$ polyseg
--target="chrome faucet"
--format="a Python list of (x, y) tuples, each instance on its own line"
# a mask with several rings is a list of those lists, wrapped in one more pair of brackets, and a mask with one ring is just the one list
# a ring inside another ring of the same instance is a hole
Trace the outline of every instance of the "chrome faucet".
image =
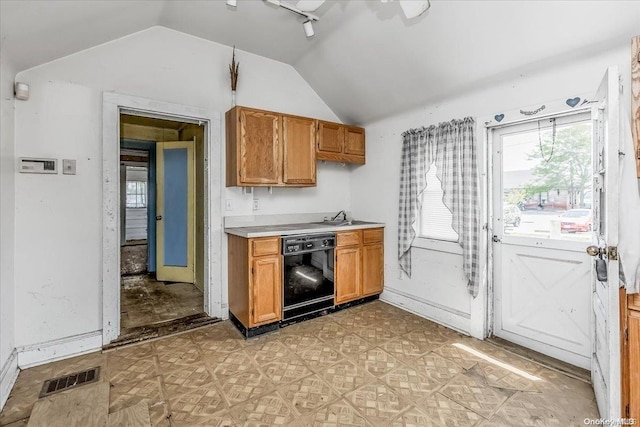
[(334, 217), (332, 217), (331, 221), (336, 221), (336, 220), (342, 213), (343, 217), (343, 221), (347, 221), (346, 211), (342, 210), (341, 211), (337, 213)]

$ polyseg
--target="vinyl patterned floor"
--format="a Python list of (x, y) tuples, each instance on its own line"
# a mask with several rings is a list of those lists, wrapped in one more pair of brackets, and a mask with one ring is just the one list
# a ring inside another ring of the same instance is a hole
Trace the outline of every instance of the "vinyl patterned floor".
[(134, 276), (122, 276), (121, 281), (121, 326), (123, 335), (128, 329), (142, 326), (146, 326), (177, 319), (203, 312), (204, 302), (203, 292), (190, 283), (173, 283), (167, 284), (156, 280), (152, 277), (147, 275), (136, 275)]
[(22, 426), (30, 413), (44, 379), (98, 365), (102, 367), (101, 381), (110, 381), (110, 412), (147, 400), (153, 426), (516, 426), (582, 426), (584, 418), (599, 418), (591, 385), (546, 368), (487, 343), (466, 337), (382, 302), (377, 301), (292, 326), (261, 337), (245, 340), (228, 321), (191, 332), (105, 353), (96, 353), (25, 370), (20, 375), (0, 419), (0, 425)]

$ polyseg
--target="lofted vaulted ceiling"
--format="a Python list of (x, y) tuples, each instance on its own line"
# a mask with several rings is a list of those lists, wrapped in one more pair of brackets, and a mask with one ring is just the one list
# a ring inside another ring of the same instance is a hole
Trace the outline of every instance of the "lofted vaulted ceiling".
[(374, 0), (327, 1), (314, 13), (321, 18), (314, 26), (316, 36), (306, 39), (302, 27), (303, 19), (260, 0), (238, 0), (237, 8), (228, 7), (223, 0), (131, 0), (127, 1), (79, 0), (1, 0), (0, 5), (0, 32), (3, 60), (9, 59), (17, 70), (22, 70), (158, 25), (291, 64), (339, 117), (348, 122), (364, 123), (417, 106), (426, 104), (503, 79), (515, 78), (523, 73), (589, 56), (629, 41), (631, 37), (640, 33), (640, 1), (529, 1), (523, 0), (499, 1), (433, 1), (430, 9), (423, 15), (410, 21), (406, 19), (397, 3)]

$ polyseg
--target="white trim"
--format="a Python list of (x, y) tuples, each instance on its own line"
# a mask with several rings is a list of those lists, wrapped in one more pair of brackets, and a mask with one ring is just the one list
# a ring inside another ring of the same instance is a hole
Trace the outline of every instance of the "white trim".
[(430, 250), (440, 252), (454, 254), (459, 255), (463, 255), (463, 251), (462, 247), (459, 243), (451, 241), (434, 239), (430, 238), (420, 237), (417, 236), (414, 240), (412, 244), (412, 248), (418, 248)]
[(540, 120), (545, 119), (569, 117), (585, 113), (590, 113), (591, 108), (590, 104), (589, 106), (572, 109), (563, 110), (556, 112), (551, 112), (537, 116), (527, 117), (515, 120), (484, 125), (486, 128), (492, 130), (497, 130), (506, 127), (514, 126), (522, 124), (528, 124), (536, 122)]
[(0, 375), (0, 409), (1, 411), (7, 400), (20, 371), (18, 367), (18, 357), (16, 349), (14, 349), (9, 356), (2, 368)]
[(467, 313), (444, 306), (394, 289), (386, 288), (380, 296), (380, 300), (429, 320), (439, 323), (468, 335), (470, 334), (471, 324), (471, 315)]
[(96, 331), (87, 333), (27, 346), (17, 348), (17, 361), (20, 369), (24, 369), (55, 361), (96, 351), (101, 350), (102, 346), (102, 331)]
[[(205, 258), (204, 311), (211, 316), (225, 318), (227, 315), (222, 306), (223, 294), (222, 265), (226, 264), (226, 255), (222, 251), (223, 230), (222, 225), (222, 178), (224, 170), (221, 128), (221, 113), (199, 108), (115, 93), (103, 92), (103, 232), (102, 249), (103, 319), (102, 344), (105, 345), (118, 337), (120, 329), (120, 265), (119, 246), (120, 242), (119, 191), (118, 185), (119, 169), (119, 115), (121, 111), (136, 112), (146, 115), (160, 115), (188, 121), (196, 120), (207, 124), (205, 136), (206, 175), (207, 185), (205, 189), (207, 198), (205, 218)], [(209, 167), (213, 164), (220, 168), (220, 173), (216, 173)]]

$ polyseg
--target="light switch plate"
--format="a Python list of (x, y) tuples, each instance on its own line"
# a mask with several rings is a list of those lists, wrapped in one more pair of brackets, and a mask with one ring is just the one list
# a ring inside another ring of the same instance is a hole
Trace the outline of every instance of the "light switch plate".
[(75, 175), (76, 173), (76, 160), (70, 159), (63, 159), (63, 174), (70, 175)]

